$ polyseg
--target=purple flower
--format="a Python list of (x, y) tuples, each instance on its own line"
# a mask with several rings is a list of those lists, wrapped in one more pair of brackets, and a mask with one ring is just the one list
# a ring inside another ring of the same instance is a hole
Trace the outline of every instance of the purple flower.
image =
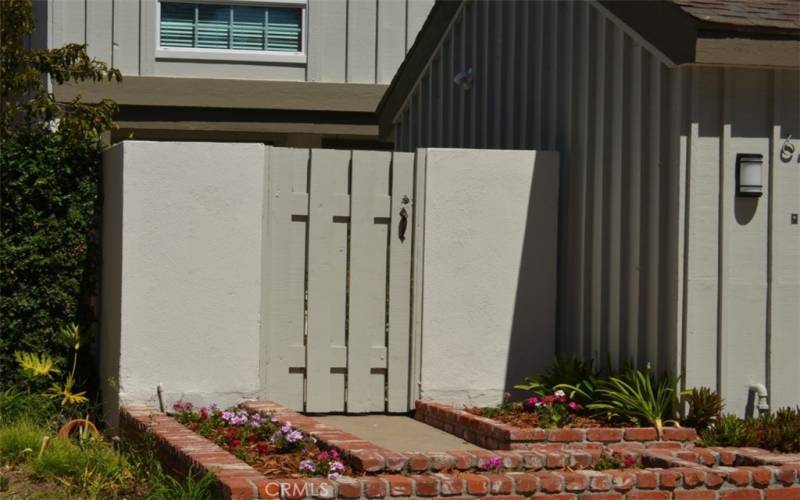
[(231, 412), (233, 411), (224, 411), (220, 417), (231, 425), (243, 425), (249, 421), (249, 414), (245, 411)]
[(331, 472), (327, 475), (327, 478), (330, 480), (334, 480), (340, 477), (342, 475), (340, 474), (341, 473)]
[(285, 436), (286, 441), (290, 443), (294, 443), (301, 440), (303, 436), (301, 432), (295, 430), (290, 432)]
[(281, 428), (280, 430), (283, 434), (287, 434), (291, 432), (293, 430), (290, 422), (286, 422)]
[(343, 463), (338, 461), (334, 461), (330, 463), (330, 470), (335, 473), (341, 474), (344, 470), (345, 468)]
[(307, 459), (302, 461), (301, 462), (299, 468), (300, 472), (303, 472), (311, 474), (315, 472), (316, 470), (316, 466), (313, 460)]

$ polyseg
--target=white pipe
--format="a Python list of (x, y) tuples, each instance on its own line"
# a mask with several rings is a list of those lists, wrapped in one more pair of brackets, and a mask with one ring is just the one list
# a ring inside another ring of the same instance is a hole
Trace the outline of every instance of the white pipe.
[(766, 386), (763, 384), (751, 384), (749, 387), (749, 392), (755, 392), (758, 398), (757, 405), (760, 414), (768, 412), (770, 408), (768, 401), (768, 392)]

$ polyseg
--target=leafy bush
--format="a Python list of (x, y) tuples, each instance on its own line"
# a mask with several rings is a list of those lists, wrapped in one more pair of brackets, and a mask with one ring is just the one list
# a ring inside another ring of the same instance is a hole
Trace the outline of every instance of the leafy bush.
[(6, 426), (0, 427), (0, 462), (5, 463), (18, 463), (24, 461), (28, 456), (35, 455), (39, 450), (42, 445), (43, 438), (49, 434), (47, 429), (33, 423), (26, 421), (18, 421), (14, 423)]
[(592, 360), (586, 361), (574, 357), (566, 359), (557, 354), (555, 363), (540, 374), (525, 379), (524, 383), (514, 386), (515, 389), (530, 391), (539, 396), (542, 396), (557, 390), (559, 385), (566, 385), (575, 386), (583, 382), (594, 378), (597, 374), (594, 369)]
[(693, 427), (699, 432), (714, 424), (720, 417), (724, 408), (724, 404), (722, 399), (719, 394), (707, 387), (693, 388), (687, 396), (687, 400), (689, 408), (687, 417), (685, 420), (686, 425)]
[(88, 57), (85, 45), (71, 44), (56, 49), (30, 50), (23, 42), (35, 27), (30, 0), (5, 0), (0, 3), (0, 271), (3, 285), (0, 307), (3, 334), (0, 338), (0, 388), (6, 388), (20, 381), (14, 370), (14, 351), (20, 350), (46, 354), (58, 362), (69, 353), (55, 334), (69, 323), (90, 324), (95, 320), (89, 300), (95, 291), (98, 243), (96, 238), (99, 207), (99, 176), (103, 133), (114, 127), (112, 117), (117, 107), (110, 101), (88, 104), (76, 99), (68, 103), (58, 103), (46, 87), (47, 75), (55, 85), (69, 81), (121, 80), (120, 72)]

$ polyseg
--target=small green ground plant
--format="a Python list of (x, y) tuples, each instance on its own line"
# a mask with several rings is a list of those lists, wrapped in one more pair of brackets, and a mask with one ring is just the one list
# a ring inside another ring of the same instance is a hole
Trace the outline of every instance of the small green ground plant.
[(741, 418), (735, 415), (729, 414), (722, 416), (701, 433), (700, 440), (703, 445), (708, 446), (756, 447), (778, 452), (789, 453), (800, 453), (800, 407), (794, 408), (786, 407), (778, 410), (774, 413), (766, 413), (754, 418)]

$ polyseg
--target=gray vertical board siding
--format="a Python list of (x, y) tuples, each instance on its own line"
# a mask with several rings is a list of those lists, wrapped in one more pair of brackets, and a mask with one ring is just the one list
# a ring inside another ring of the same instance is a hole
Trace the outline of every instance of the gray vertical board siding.
[[(309, 0), (308, 9), (309, 23), (308, 54), (309, 58), (308, 67), (309, 81), (318, 81), (346, 82), (348, 77), (348, 45), (347, 41), (348, 33), (348, 0)], [(314, 32), (314, 36), (309, 35)]]
[(717, 309), (719, 281), (718, 242), (719, 165), (721, 121), (721, 100), (719, 94), (722, 70), (717, 68), (691, 68), (691, 105), (689, 145), (688, 196), (687, 246), (685, 343), (693, 347), (686, 351), (684, 362), (685, 382), (687, 386), (705, 386), (717, 388)]
[(70, 43), (77, 43), (82, 44), (86, 42), (86, 0), (73, 0), (63, 1), (53, 0), (52, 19), (48, 20), (53, 23), (53, 37), (52, 42), (54, 47), (58, 47)]
[(273, 80), (374, 83), (390, 83), (406, 52), (410, 47), (433, 5), (434, 0), (308, 0), (306, 7), (307, 64), (253, 63), (230, 63), (201, 60), (181, 60), (155, 59), (158, 0), (51, 0), (53, 13), (49, 17), (44, 9), (37, 9), (37, 20), (47, 26), (52, 35), (47, 45), (55, 47), (68, 43), (88, 43), (90, 56), (112, 63), (126, 75), (143, 75), (264, 79)]
[(348, 0), (347, 13), (347, 81), (357, 83), (376, 83), (377, 30), (373, 28), (377, 26), (377, 0)]
[(140, 46), (139, 39), (139, 32), (140, 0), (113, 0), (113, 34), (111, 63), (125, 75), (139, 75)]
[(304, 401), (304, 375), (306, 366), (305, 337), (305, 297), (306, 239), (309, 209), (309, 197), (307, 193), (309, 150), (267, 147), (265, 161), (264, 222), (262, 245), (262, 277), (261, 384), (265, 391), (264, 397), (297, 410), (302, 410)]
[(377, 1), (377, 70), (376, 82), (387, 83), (391, 81), (397, 69), (404, 59), (406, 51), (406, 1)]
[(112, 36), (114, 24), (113, 17), (114, 3), (110, 0), (85, 0), (85, 18), (86, 28), (85, 39), (89, 56), (107, 62), (112, 62)]
[[(467, 1), (463, 8), (466, 38), (475, 43), (465, 51), (468, 59), (474, 50), (475, 76), (472, 89), (466, 92), (463, 112), (468, 121), (463, 146), (537, 149), (552, 148), (562, 152), (561, 199), (559, 273), (559, 349), (566, 354), (574, 353), (604, 362), (608, 354), (617, 365), (629, 359), (641, 365), (650, 360), (655, 368), (672, 366), (675, 353), (660, 354), (660, 347), (674, 348), (674, 342), (659, 342), (668, 333), (677, 311), (674, 305), (663, 306), (661, 300), (676, 300), (674, 291), (658, 293), (666, 269), (675, 270), (675, 247), (664, 253), (660, 248), (662, 241), (677, 234), (678, 227), (668, 225), (680, 209), (669, 191), (677, 186), (672, 174), (664, 173), (681, 155), (674, 151), (676, 141), (663, 139), (671, 132), (672, 117), (668, 105), (672, 87), (663, 88), (669, 71), (663, 58), (594, 2), (533, 2), (510, 5), (504, 2)], [(430, 100), (428, 81), (430, 69), (425, 69), (398, 119), (436, 129), (458, 126), (442, 116), (429, 116), (426, 109), (415, 104)], [(410, 152), (423, 145), (438, 147), (447, 143), (430, 143), (436, 138), (422, 129), (421, 136), (399, 146)], [(432, 61), (459, 36), (458, 22), (444, 36)], [(498, 20), (515, 19), (514, 28), (497, 34)]]
[(399, 0), (405, 2), (406, 6), (406, 53), (412, 46), (418, 33), (436, 0)]
[(735, 158), (738, 153), (757, 153), (765, 155), (765, 174), (768, 168), (770, 107), (771, 82), (769, 73), (726, 68), (724, 73), (723, 132), (723, 155), (721, 169), (724, 173), (720, 189), (722, 209), (721, 215), (723, 288), (720, 304), (724, 327), (724, 340), (720, 346), (722, 354), (722, 393), (730, 407), (743, 408), (747, 400), (747, 387), (752, 383), (764, 383), (766, 379), (765, 355), (766, 351), (767, 269), (767, 221), (770, 192), (766, 174), (762, 179), (765, 194), (760, 199), (735, 197)]
[(790, 213), (800, 214), (800, 168), (798, 154), (787, 161), (781, 158), (780, 152), (784, 141), (790, 134), (793, 138), (800, 138), (800, 76), (798, 72), (784, 71), (774, 71), (773, 76), (773, 110), (771, 146), (772, 156), (770, 164), (771, 207), (770, 214), (770, 265), (768, 325), (769, 351), (768, 377), (772, 406), (777, 407), (796, 405), (800, 397), (800, 365), (797, 361), (797, 354), (800, 350), (800, 306), (800, 226), (790, 225)]

